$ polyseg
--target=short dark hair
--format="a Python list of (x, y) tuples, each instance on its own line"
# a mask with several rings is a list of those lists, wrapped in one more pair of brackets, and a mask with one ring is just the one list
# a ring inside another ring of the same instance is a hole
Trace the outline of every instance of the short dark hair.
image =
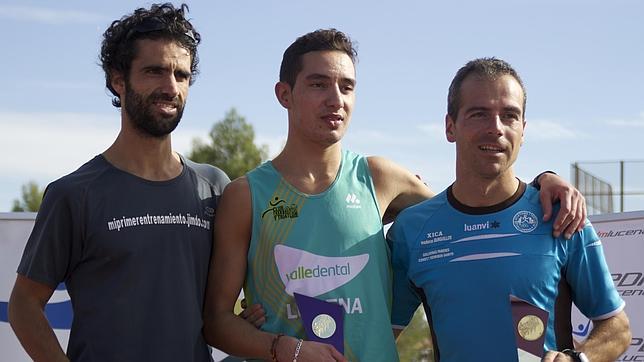
[(523, 92), (523, 117), (525, 114), (527, 95), (526, 90), (520, 77), (514, 68), (510, 64), (503, 60), (492, 57), (480, 58), (469, 61), (466, 65), (459, 69), (453, 79), (449, 88), (448, 97), (448, 105), (447, 110), (448, 114), (453, 120), (457, 119), (458, 114), (461, 104), (461, 87), (463, 82), (468, 76), (473, 75), (485, 79), (495, 80), (502, 76), (507, 75), (514, 77), (521, 87)]
[(315, 51), (339, 51), (348, 55), (355, 65), (357, 58), (357, 52), (351, 39), (344, 33), (332, 28), (330, 29), (319, 29), (299, 37), (284, 52), (280, 68), (280, 75), (279, 80), (288, 84), (292, 87), (295, 85), (296, 77), (302, 69), (302, 56), (307, 53)]
[(121, 106), (119, 95), (111, 86), (112, 72), (116, 71), (122, 73), (127, 81), (132, 61), (137, 53), (136, 41), (142, 39), (167, 39), (175, 41), (182, 47), (189, 51), (191, 56), (191, 77), (190, 84), (192, 84), (198, 72), (198, 62), (197, 47), (201, 40), (200, 34), (195, 30), (193, 26), (185, 17), (189, 10), (186, 3), (177, 8), (169, 3), (151, 5), (150, 9), (138, 8), (132, 14), (124, 16), (119, 20), (113, 21), (103, 35), (100, 57), (100, 63), (105, 73), (106, 86), (114, 96), (112, 103), (116, 108)]

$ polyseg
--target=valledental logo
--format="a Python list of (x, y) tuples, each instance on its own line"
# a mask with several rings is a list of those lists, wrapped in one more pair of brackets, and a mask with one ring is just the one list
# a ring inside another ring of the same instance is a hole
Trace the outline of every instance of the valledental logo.
[(346, 196), (345, 200), (347, 204), (346, 207), (349, 208), (361, 208), (360, 201), (358, 197), (354, 193), (350, 193)]
[(342, 275), (351, 275), (351, 267), (350, 263), (346, 263), (346, 265), (338, 265), (327, 267), (325, 267), (318, 265), (314, 268), (305, 268), (304, 266), (300, 266), (295, 270), (285, 275), (288, 281), (300, 279), (314, 278), (331, 276)]
[(515, 228), (519, 231), (523, 233), (528, 233), (536, 229), (538, 225), (538, 220), (535, 214), (529, 211), (519, 211), (514, 215), (513, 220), (513, 224)]
[(483, 223), (465, 224), (464, 225), (464, 231), (468, 232), (471, 231), (479, 231), (483, 230), (499, 228), (501, 224), (497, 221), (489, 221), (489, 220)]
[(274, 256), (280, 277), (285, 286), (286, 292), (291, 295), (295, 292), (315, 297), (333, 290), (346, 284), (356, 277), (364, 268), (370, 259), (368, 254), (345, 257), (331, 257), (318, 255), (302, 250), (283, 245), (276, 245), (274, 249)]
[(262, 214), (262, 220), (268, 212), (272, 212), (275, 221), (290, 218), (298, 218), (298, 209), (296, 204), (287, 205), (285, 200), (281, 200), (276, 196), (273, 201), (269, 202), (269, 206)]

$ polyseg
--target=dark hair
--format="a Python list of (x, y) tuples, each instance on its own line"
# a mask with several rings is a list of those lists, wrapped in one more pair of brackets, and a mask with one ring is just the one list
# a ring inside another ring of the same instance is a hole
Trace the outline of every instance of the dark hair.
[(492, 57), (490, 58), (480, 58), (469, 61), (466, 65), (459, 69), (453, 79), (449, 88), (448, 97), (448, 106), (447, 110), (448, 114), (453, 120), (457, 119), (459, 108), (460, 110), (461, 96), (460, 92), (463, 81), (469, 76), (472, 75), (485, 79), (495, 80), (502, 76), (507, 75), (514, 77), (521, 87), (523, 92), (523, 117), (525, 114), (527, 95), (524, 85), (519, 75), (511, 65), (503, 60)]
[(115, 20), (104, 33), (99, 60), (105, 73), (106, 85), (114, 96), (112, 103), (116, 108), (121, 106), (119, 95), (111, 86), (112, 72), (121, 72), (127, 81), (132, 61), (137, 53), (136, 41), (142, 39), (167, 39), (175, 41), (182, 47), (189, 51), (191, 56), (191, 75), (190, 85), (194, 82), (195, 77), (198, 73), (198, 62), (197, 47), (201, 39), (200, 35), (185, 17), (189, 10), (187, 4), (182, 4), (178, 9), (169, 3), (151, 5), (150, 9), (140, 8), (135, 10), (132, 14), (124, 16), (119, 20)]
[(296, 77), (302, 69), (302, 56), (307, 53), (315, 51), (339, 51), (343, 52), (349, 56), (355, 65), (357, 57), (357, 52), (350, 38), (342, 32), (332, 28), (330, 29), (319, 29), (299, 37), (284, 52), (280, 68), (280, 74), (279, 81), (288, 83), (292, 87), (295, 85)]

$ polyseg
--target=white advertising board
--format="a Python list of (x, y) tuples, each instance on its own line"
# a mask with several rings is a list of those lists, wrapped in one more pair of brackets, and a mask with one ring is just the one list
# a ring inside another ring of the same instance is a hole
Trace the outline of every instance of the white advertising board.
[[(633, 361), (644, 362), (644, 211), (620, 213), (592, 216), (590, 219), (602, 242), (607, 261), (615, 284), (619, 293), (626, 302), (625, 310), (629, 318), (633, 338), (628, 349), (617, 361)], [(578, 341), (584, 340), (592, 328), (592, 323), (576, 309), (573, 313), (574, 338)]]
[[(602, 241), (607, 260), (618, 292), (626, 302), (626, 311), (629, 316), (633, 338), (628, 351), (617, 360), (644, 362), (644, 211), (637, 211), (615, 214), (594, 216), (590, 218)], [(0, 355), (2, 360), (19, 362), (30, 360), (13, 333), (7, 321), (7, 306), (16, 275), (16, 271), (24, 246), (33, 226), (36, 213), (0, 213)], [(55, 292), (46, 309), (47, 316), (63, 348), (67, 346), (72, 315), (69, 297), (62, 284)], [(574, 338), (580, 342), (587, 336), (592, 327), (590, 321), (575, 310), (573, 314)], [(213, 357), (216, 362), (225, 359), (226, 355), (219, 351), (213, 349)]]

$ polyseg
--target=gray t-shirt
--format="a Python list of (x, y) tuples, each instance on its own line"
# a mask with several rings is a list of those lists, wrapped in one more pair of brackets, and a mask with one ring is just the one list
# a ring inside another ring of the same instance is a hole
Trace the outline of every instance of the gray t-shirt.
[(229, 179), (221, 170), (208, 165), (198, 165), (182, 157), (184, 168), (179, 176), (171, 180), (159, 182), (148, 181), (113, 167), (103, 156), (98, 155), (75, 171), (49, 185), (18, 269), (19, 274), (54, 288), (61, 282), (65, 282), (72, 301), (74, 315), (67, 353), (72, 361), (211, 361), (210, 351), (202, 335), (202, 313), (212, 242), (214, 215), (218, 199)]

